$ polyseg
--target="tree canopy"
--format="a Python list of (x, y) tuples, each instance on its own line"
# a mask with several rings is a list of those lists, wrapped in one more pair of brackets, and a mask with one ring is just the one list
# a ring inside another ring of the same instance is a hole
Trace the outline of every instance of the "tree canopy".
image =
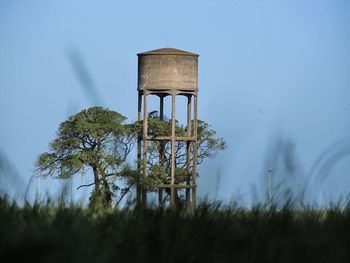
[[(93, 174), (94, 179), (92, 183), (77, 187), (95, 186), (90, 199), (90, 204), (109, 207), (114, 197), (119, 196), (118, 204), (131, 187), (140, 186), (147, 191), (157, 191), (157, 185), (170, 183), (171, 157), (171, 141), (149, 141), (147, 164), (149, 170), (147, 176), (143, 175), (141, 170), (132, 169), (130, 165), (123, 165), (134, 146), (138, 136), (142, 133), (142, 122), (138, 121), (132, 124), (125, 124), (126, 117), (114, 111), (97, 107), (91, 107), (72, 116), (68, 120), (61, 123), (54, 140), (50, 145), (50, 151), (41, 154), (37, 159), (36, 167), (41, 170), (42, 175), (57, 178), (69, 178), (76, 174)], [(197, 139), (198, 147), (197, 164), (201, 164), (204, 159), (215, 156), (218, 151), (226, 148), (226, 144), (223, 138), (217, 138), (216, 133), (211, 126), (203, 121), (197, 120)], [(183, 141), (176, 141), (175, 150), (175, 183), (180, 184), (189, 180), (190, 174), (186, 165), (186, 150), (187, 144)], [(161, 120), (157, 112), (150, 112), (148, 122), (148, 135), (152, 137), (170, 135), (171, 131), (171, 121)], [(180, 125), (176, 121), (176, 136), (186, 136), (187, 128)], [(125, 186), (121, 189), (121, 180)], [(193, 131), (193, 122), (191, 128)]]
[(60, 124), (55, 140), (50, 145), (50, 152), (46, 152), (40, 155), (37, 162), (37, 166), (42, 172), (44, 176), (50, 175), (56, 178), (68, 178), (76, 174), (85, 174), (89, 168), (93, 172), (94, 178), (94, 182), (86, 186), (94, 185), (95, 189), (92, 196), (94, 198), (98, 197), (103, 206), (109, 206), (112, 200), (113, 192), (109, 184), (119, 175), (120, 168), (133, 147), (135, 141), (135, 137), (132, 133), (130, 128), (124, 122), (127, 118), (114, 111), (97, 107), (93, 107), (72, 116), (66, 121)]
[[(140, 178), (144, 180), (144, 185), (148, 191), (157, 191), (157, 185), (162, 184), (169, 184), (171, 180), (170, 172), (171, 170), (171, 141), (150, 141), (147, 150), (147, 155), (148, 175), (144, 178)], [(198, 119), (197, 124), (197, 164), (201, 164), (207, 158), (214, 157), (218, 151), (223, 150), (227, 147), (226, 143), (222, 137), (216, 137), (216, 131), (207, 123)], [(190, 174), (187, 170), (187, 141), (175, 141), (175, 184), (182, 184), (189, 180)], [(161, 120), (157, 111), (149, 112), (148, 119), (148, 134), (150, 137), (165, 136), (171, 136), (171, 120)], [(188, 136), (187, 126), (182, 126), (176, 120), (175, 129), (176, 136)], [(134, 122), (134, 127), (137, 131), (137, 133), (142, 134), (143, 122), (141, 121)], [(175, 199), (179, 202), (178, 190), (177, 189)], [(193, 154), (191, 155), (191, 170), (193, 165)], [(194, 126), (192, 122), (191, 128), (193, 133)], [(192, 153), (193, 153), (193, 143), (190, 149)], [(170, 194), (170, 189), (166, 189), (167, 193)]]

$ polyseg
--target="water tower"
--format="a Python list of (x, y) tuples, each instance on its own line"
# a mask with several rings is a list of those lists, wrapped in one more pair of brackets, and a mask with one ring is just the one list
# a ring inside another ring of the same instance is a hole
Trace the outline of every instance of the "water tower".
[[(143, 102), (143, 134), (138, 135), (138, 161), (139, 169), (143, 164), (143, 172), (147, 177), (147, 149), (149, 141), (158, 141), (160, 146), (160, 152), (165, 142), (171, 142), (171, 158), (170, 184), (162, 184), (158, 186), (159, 192), (159, 205), (162, 205), (162, 193), (165, 188), (170, 189), (170, 206), (174, 206), (175, 189), (186, 189), (186, 203), (188, 207), (191, 203), (196, 206), (196, 187), (197, 145), (197, 108), (198, 86), (198, 54), (188, 52), (172, 48), (164, 48), (136, 54), (138, 55), (138, 120), (142, 121), (142, 100)], [(171, 126), (171, 135), (152, 137), (148, 136), (148, 104), (147, 99), (149, 95), (154, 95), (159, 97), (159, 117), (162, 121), (164, 117), (164, 98), (171, 95), (172, 101)], [(178, 140), (186, 142), (186, 168), (189, 176), (186, 180), (186, 184), (175, 184), (175, 144)], [(177, 96), (183, 96), (187, 97), (187, 134), (184, 136), (176, 136), (175, 129), (175, 108)], [(145, 202), (146, 197), (146, 193), (139, 188), (137, 194), (140, 201), (140, 195)], [(159, 155), (159, 165), (164, 165), (161, 153)], [(193, 120), (192, 117), (192, 100), (193, 102)], [(192, 192), (192, 201), (191, 198), (191, 190)]]

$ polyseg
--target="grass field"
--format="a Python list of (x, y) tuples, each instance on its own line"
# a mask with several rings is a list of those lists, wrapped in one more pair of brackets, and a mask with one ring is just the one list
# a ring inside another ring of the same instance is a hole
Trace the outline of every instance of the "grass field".
[(288, 205), (280, 209), (266, 209), (262, 206), (249, 209), (231, 206), (224, 207), (217, 204), (208, 202), (201, 204), (193, 211), (170, 209), (130, 209), (92, 210), (76, 206), (66, 207), (62, 205), (29, 205), (20, 207), (13, 203), (9, 203), (5, 197), (0, 199), (0, 248), (1, 262), (79, 262), (319, 262), (350, 262), (350, 208), (339, 209), (335, 207), (327, 210), (317, 210), (309, 208), (294, 208)]

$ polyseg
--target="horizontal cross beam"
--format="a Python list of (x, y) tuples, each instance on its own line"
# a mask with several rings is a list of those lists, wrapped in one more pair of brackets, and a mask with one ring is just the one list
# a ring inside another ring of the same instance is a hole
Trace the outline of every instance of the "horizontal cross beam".
[[(171, 141), (172, 139), (172, 137), (170, 136), (160, 136), (152, 137), (148, 136), (147, 135), (146, 140), (155, 141)], [(175, 141), (194, 141), (197, 139), (194, 137), (175, 137)]]
[(159, 188), (185, 188), (183, 189), (188, 188), (194, 188), (197, 186), (195, 185), (186, 185), (170, 184), (162, 184), (157, 187)]

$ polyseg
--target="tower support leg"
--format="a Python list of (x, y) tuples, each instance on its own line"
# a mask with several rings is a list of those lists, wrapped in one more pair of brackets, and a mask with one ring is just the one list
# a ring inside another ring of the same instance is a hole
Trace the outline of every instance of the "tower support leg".
[[(159, 144), (160, 144), (159, 159), (159, 165), (162, 166), (164, 165), (165, 153), (164, 145), (165, 146), (163, 141), (160, 141)], [(160, 116), (159, 115), (161, 121), (162, 120), (163, 122), (164, 116), (164, 96), (160, 96), (160, 112), (159, 110)], [(158, 190), (158, 206), (161, 207), (163, 206), (163, 190), (164, 189), (160, 188)]]
[[(140, 172), (141, 164), (141, 147), (142, 135), (140, 134), (138, 134), (137, 141), (137, 174), (141, 173)], [(136, 195), (136, 204), (139, 206), (141, 203), (141, 186), (140, 177), (137, 178)], [(142, 103), (142, 94), (140, 90), (138, 93), (138, 120), (140, 123), (141, 119)]]
[[(147, 138), (148, 122), (148, 106), (147, 99), (148, 95), (146, 91), (145, 90), (144, 97), (144, 111), (143, 130), (143, 176), (146, 177), (147, 175), (147, 148), (148, 142)], [(146, 201), (147, 195), (146, 191), (144, 187), (142, 187), (142, 205), (144, 206), (146, 205)]]
[[(191, 183), (191, 179), (190, 175), (191, 171), (191, 142), (189, 141), (187, 141), (186, 147), (186, 151), (187, 155), (186, 159), (187, 173), (188, 175), (186, 183), (188, 185), (192, 184)], [(187, 136), (190, 137), (191, 137), (192, 133), (191, 126), (191, 95), (187, 96), (188, 100), (187, 105)], [(189, 207), (190, 207), (191, 200), (190, 199), (190, 193), (191, 189), (187, 188), (186, 191), (186, 206)]]
[(176, 95), (174, 92), (172, 95), (172, 124), (171, 143), (171, 190), (170, 205), (171, 207), (174, 206), (175, 190), (174, 186), (175, 182), (175, 99)]
[(197, 175), (197, 95), (198, 94), (194, 95), (194, 129), (193, 133), (195, 138), (195, 140), (193, 143), (193, 161), (192, 180), (193, 187), (192, 190), (192, 202), (193, 208), (196, 208), (197, 196), (196, 173)]

